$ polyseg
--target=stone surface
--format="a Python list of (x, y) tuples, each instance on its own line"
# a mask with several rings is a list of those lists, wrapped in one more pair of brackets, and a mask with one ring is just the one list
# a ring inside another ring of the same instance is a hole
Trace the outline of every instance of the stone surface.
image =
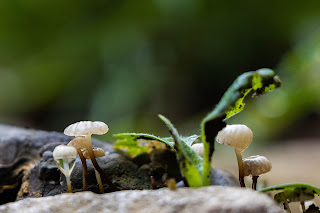
[(115, 192), (102, 195), (96, 194), (89, 192), (84, 192), (69, 194), (68, 193), (44, 198), (30, 198), (12, 203), (7, 204), (0, 206), (0, 212), (5, 213), (19, 212), (30, 213), (36, 212), (43, 213), (47, 213), (54, 212), (58, 213), (77, 212), (111, 212), (126, 213), (134, 212), (149, 213), (190, 213), (199, 212), (204, 213), (208, 212), (230, 213), (234, 212), (253, 213), (282, 213), (283, 211), (273, 200), (266, 195), (247, 189), (235, 188), (231, 187), (211, 186), (212, 187), (192, 188), (183, 188), (173, 191), (166, 189), (137, 191), (139, 190)]
[[(59, 171), (53, 159), (52, 152), (55, 147), (60, 144), (67, 144), (72, 138), (61, 133), (27, 129), (4, 125), (0, 125), (0, 204), (13, 201), (17, 198), (20, 199), (30, 197), (42, 197), (55, 195), (66, 191), (65, 177)], [(93, 146), (103, 148), (106, 152), (106, 156), (97, 159), (100, 166), (109, 176), (111, 180), (119, 190), (144, 189), (152, 189), (150, 176), (154, 177), (158, 188), (165, 187), (165, 183), (168, 178), (174, 177), (177, 181), (181, 180), (179, 169), (174, 152), (169, 150), (153, 150), (149, 156), (138, 156), (134, 159), (130, 160), (114, 151), (111, 144), (106, 143), (93, 139)], [(228, 173), (222, 170), (217, 170), (212, 177), (212, 184), (221, 185), (233, 186), (237, 185), (237, 180)], [(71, 175), (73, 193), (82, 191), (82, 165), (80, 159), (77, 158), (75, 167)], [(88, 190), (98, 193), (99, 191), (93, 167), (90, 160), (87, 160), (88, 172)], [(109, 191), (107, 184), (102, 180), (106, 192)]]

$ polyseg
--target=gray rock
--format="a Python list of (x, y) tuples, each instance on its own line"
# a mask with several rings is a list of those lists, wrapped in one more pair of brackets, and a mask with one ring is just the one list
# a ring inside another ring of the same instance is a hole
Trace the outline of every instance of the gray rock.
[[(0, 125), (0, 204), (14, 201), (16, 198), (21, 199), (29, 197), (42, 197), (56, 195), (67, 190), (65, 178), (58, 169), (53, 159), (52, 152), (55, 147), (60, 144), (66, 144), (73, 138), (57, 132), (49, 132), (15, 127), (4, 125)], [(103, 148), (106, 152), (106, 156), (97, 159), (100, 166), (119, 190), (152, 189), (150, 176), (154, 177), (158, 188), (164, 187), (166, 179), (172, 177), (179, 181), (181, 177), (175, 154), (172, 150), (155, 150), (150, 153), (150, 156), (138, 156), (134, 160), (130, 160), (114, 151), (111, 144), (101, 142), (93, 139), (93, 146)], [(80, 159), (77, 158), (75, 167), (71, 176), (73, 193), (82, 191), (82, 165)], [(229, 173), (224, 172), (222, 173), (217, 172), (212, 176), (213, 180), (212, 184), (233, 186), (232, 177)], [(99, 191), (93, 166), (90, 160), (87, 160), (88, 172), (88, 190), (98, 193)], [(104, 180), (103, 181), (105, 192), (110, 191)]]
[(235, 188), (231, 187), (211, 186), (212, 187), (192, 188), (183, 188), (173, 191), (166, 189), (137, 191), (137, 190), (116, 192), (102, 195), (95, 194), (90, 192), (83, 192), (71, 194), (64, 194), (48, 197), (35, 199), (31, 198), (0, 206), (0, 212), (7, 213), (19, 212), (23, 209), (24, 213), (31, 213), (36, 212), (45, 213), (58, 212), (56, 213), (78, 212), (104, 212), (133, 213), (137, 212), (146, 213), (189, 213), (198, 212), (205, 213), (209, 212), (230, 213), (234, 212), (255, 213), (282, 213), (283, 211), (273, 200), (266, 195), (247, 189)]

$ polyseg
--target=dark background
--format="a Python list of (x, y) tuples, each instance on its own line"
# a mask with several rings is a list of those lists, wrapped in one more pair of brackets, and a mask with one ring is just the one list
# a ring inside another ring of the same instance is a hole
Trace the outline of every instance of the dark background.
[(80, 0), (60, 1), (49, 1), (1, 0), (0, 5), (0, 122), (47, 130), (63, 131), (66, 126), (80, 120), (101, 120), (109, 125), (110, 131), (104, 139), (113, 140), (112, 134), (122, 132), (149, 132), (158, 135), (168, 135), (166, 128), (156, 115), (160, 113), (169, 117), (183, 135), (199, 133), (200, 121), (218, 102), (222, 95), (240, 73), (265, 67), (274, 69), (283, 81), (283, 87), (256, 100), (247, 100), (246, 109), (229, 123), (246, 123), (254, 132), (257, 141), (267, 141), (281, 139), (319, 137), (320, 75), (320, 1), (310, 1), (303, 3), (296, 1), (230, 1), (220, 2), (208, 0), (190, 0), (84, 1)]

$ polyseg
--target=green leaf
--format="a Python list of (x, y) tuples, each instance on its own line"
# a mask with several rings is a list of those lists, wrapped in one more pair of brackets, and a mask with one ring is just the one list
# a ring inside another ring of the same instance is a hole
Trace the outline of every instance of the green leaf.
[(248, 72), (244, 73), (237, 78), (225, 93), (217, 105), (203, 120), (201, 126), (202, 135), (202, 139), (204, 146), (204, 162), (203, 175), (204, 185), (209, 185), (209, 178), (211, 167), (211, 160), (214, 149), (215, 136), (225, 125), (224, 121), (242, 111), (244, 107), (244, 98), (252, 91), (254, 91), (253, 97), (257, 97), (261, 94), (263, 94), (281, 86), (281, 82), (278, 76), (275, 76), (274, 70), (266, 69), (260, 69), (256, 71)]
[(147, 153), (148, 151), (148, 149), (144, 147), (139, 146), (137, 142), (137, 141), (132, 138), (128, 137), (117, 141), (114, 145), (114, 149), (124, 151), (126, 155), (132, 158), (142, 153)]
[(320, 195), (320, 188), (308, 184), (300, 183), (288, 183), (290, 184), (274, 185), (276, 186), (267, 187), (263, 189), (262, 189), (258, 192), (266, 192), (282, 190), (284, 191), (289, 190), (295, 190), (299, 189), (304, 191), (305, 192), (311, 192), (316, 195)]
[[(119, 134), (114, 134), (113, 136), (119, 139), (127, 139), (131, 141), (136, 141), (140, 139), (149, 140), (156, 140), (166, 144), (167, 145), (173, 149), (174, 149), (174, 142), (172, 138), (167, 138), (169, 137), (163, 138), (150, 134), (142, 133), (121, 133)], [(128, 144), (130, 146), (135, 144)]]
[(159, 117), (167, 126), (173, 138), (175, 143), (174, 145), (176, 152), (177, 158), (179, 165), (181, 173), (184, 178), (187, 182), (190, 187), (198, 187), (202, 186), (202, 176), (203, 162), (199, 155), (192, 150), (190, 146), (194, 140), (192, 139), (196, 139), (199, 137), (193, 136), (187, 137), (187, 139), (183, 140), (183, 138), (179, 136), (178, 132), (170, 121), (165, 117), (161, 115), (159, 115)]

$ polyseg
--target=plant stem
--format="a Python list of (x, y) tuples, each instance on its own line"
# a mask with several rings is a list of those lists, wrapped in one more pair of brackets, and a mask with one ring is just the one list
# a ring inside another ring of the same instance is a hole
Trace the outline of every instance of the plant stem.
[(96, 160), (92, 146), (91, 137), (90, 135), (87, 135), (86, 138), (88, 141), (87, 150), (89, 154), (91, 160), (94, 167), (105, 180), (109, 186), (112, 192), (117, 191), (118, 191), (117, 187), (115, 187), (113, 183), (111, 181), (109, 177), (104, 172), (98, 164)]
[(255, 190), (256, 190), (257, 182), (257, 180), (259, 176), (252, 176), (252, 181), (253, 179), (252, 185), (252, 189)]
[(83, 169), (83, 191), (86, 191), (87, 189), (87, 167), (86, 160), (83, 155), (81, 151), (81, 149), (78, 149), (77, 151), (82, 163)]
[(68, 158), (66, 157), (63, 158), (63, 164), (65, 173), (66, 181), (69, 194), (70, 193), (72, 193), (72, 188), (71, 184), (70, 175), (69, 165)]
[(302, 209), (303, 213), (306, 211), (305, 206), (305, 202), (303, 201), (300, 202)]
[(96, 177), (99, 187), (100, 193), (103, 194), (104, 194), (104, 190), (103, 185), (101, 179), (101, 177), (97, 170), (95, 168), (95, 173)]
[(238, 150), (235, 147), (235, 153), (237, 158), (239, 173), (239, 179), (240, 185), (241, 187), (245, 187), (244, 178), (244, 170), (243, 166), (242, 153)]
[(285, 200), (284, 204), (283, 202), (284, 208), (285, 209), (287, 213), (291, 213), (291, 211), (287, 200)]

